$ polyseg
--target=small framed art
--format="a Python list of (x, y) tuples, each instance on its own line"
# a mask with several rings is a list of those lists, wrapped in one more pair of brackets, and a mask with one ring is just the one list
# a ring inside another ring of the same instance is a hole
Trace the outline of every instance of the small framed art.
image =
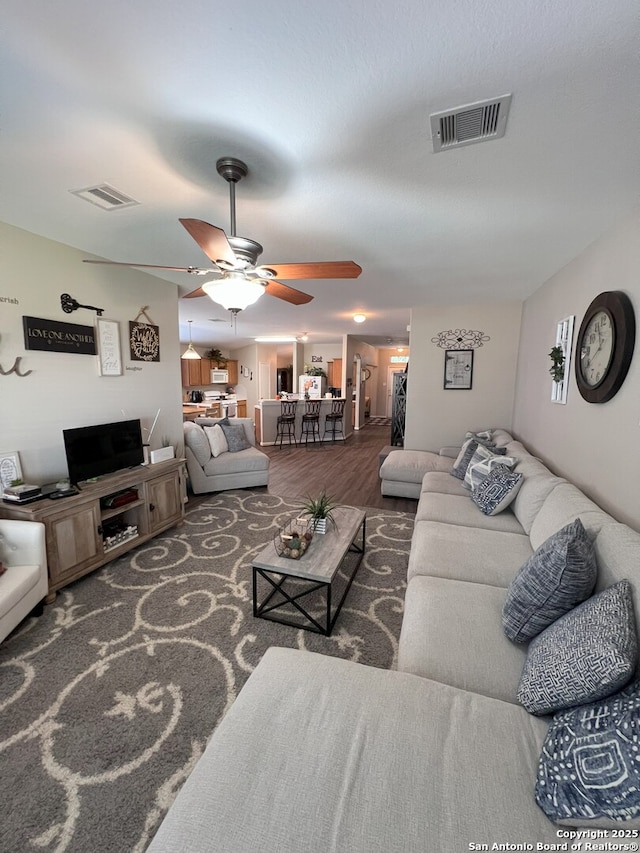
[(22, 473), (19, 455), (17, 451), (0, 453), (0, 488), (2, 489), (10, 487), (12, 482), (22, 479)]
[(116, 321), (99, 318), (97, 322), (99, 371), (102, 376), (117, 376), (122, 375), (122, 364), (120, 342), (119, 323)]
[(466, 350), (445, 350), (444, 378), (443, 390), (471, 390), (472, 385), (474, 349), (468, 349)]

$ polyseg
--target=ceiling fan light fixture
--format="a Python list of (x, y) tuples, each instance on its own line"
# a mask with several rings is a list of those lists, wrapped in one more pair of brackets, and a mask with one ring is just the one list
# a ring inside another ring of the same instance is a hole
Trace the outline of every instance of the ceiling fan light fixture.
[(366, 315), (362, 313), (357, 313), (353, 315), (353, 321), (357, 323), (361, 323), (365, 322), (366, 319)]
[(202, 285), (202, 289), (211, 300), (221, 305), (228, 310), (237, 311), (242, 310), (256, 302), (265, 291), (265, 287), (258, 282), (252, 281), (240, 276), (229, 275), (221, 280), (207, 282)]
[(201, 359), (201, 356), (197, 352), (193, 346), (192, 341), (191, 326), (192, 320), (189, 320), (189, 344), (187, 348), (183, 354), (182, 353), (181, 359)]

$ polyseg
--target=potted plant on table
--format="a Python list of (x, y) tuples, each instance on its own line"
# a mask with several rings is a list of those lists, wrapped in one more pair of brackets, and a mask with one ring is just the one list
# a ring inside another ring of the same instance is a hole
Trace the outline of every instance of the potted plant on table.
[(302, 508), (302, 514), (310, 518), (314, 532), (321, 534), (326, 534), (327, 524), (331, 524), (335, 529), (336, 523), (333, 513), (340, 505), (334, 498), (326, 494), (324, 489), (318, 497), (313, 498), (309, 496), (306, 498)]

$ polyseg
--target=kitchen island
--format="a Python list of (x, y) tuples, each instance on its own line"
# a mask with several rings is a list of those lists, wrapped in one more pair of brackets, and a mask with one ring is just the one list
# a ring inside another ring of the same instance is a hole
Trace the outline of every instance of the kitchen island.
[[(260, 446), (276, 445), (277, 419), (281, 412), (281, 401), (273, 399), (264, 399), (255, 405), (255, 418), (256, 440)], [(319, 425), (320, 438), (324, 433), (326, 416), (331, 410), (334, 399), (345, 399), (343, 398), (321, 398)], [(305, 402), (303, 398), (297, 403), (295, 422), (295, 435), (298, 442), (302, 431), (302, 416), (305, 411)], [(336, 440), (342, 441), (351, 434), (352, 428), (349, 408), (346, 407), (343, 422), (344, 436), (338, 433)], [(283, 445), (287, 443), (286, 436)], [(308, 441), (311, 445), (311, 436)], [(330, 440), (329, 434), (326, 439)]]

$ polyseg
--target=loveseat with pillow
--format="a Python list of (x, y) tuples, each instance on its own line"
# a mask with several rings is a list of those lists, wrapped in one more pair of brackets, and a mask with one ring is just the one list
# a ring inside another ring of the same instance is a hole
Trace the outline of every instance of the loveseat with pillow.
[(640, 534), (608, 515), (572, 484), (552, 472), (509, 435), (493, 431), (488, 441), (505, 461), (486, 466), (486, 476), (465, 484), (469, 464), (486, 464), (487, 455), (466, 443), (446, 470), (428, 470), (421, 483), (409, 561), (397, 670), (385, 671), (301, 650), (269, 648), (217, 729), (150, 846), (151, 853), (222, 851), (229, 853), (297, 853), (301, 850), (336, 853), (456, 853), (465, 850), (570, 850), (576, 832), (617, 831), (607, 841), (629, 840), (640, 827), (640, 694), (637, 665), (637, 635), (640, 610)]
[(248, 488), (268, 485), (270, 457), (255, 447), (255, 434), (253, 421), (249, 418), (231, 418), (218, 419), (212, 418), (199, 418), (192, 422), (188, 421), (183, 423), (184, 432), (186, 464), (192, 491), (197, 494), (240, 488)]

